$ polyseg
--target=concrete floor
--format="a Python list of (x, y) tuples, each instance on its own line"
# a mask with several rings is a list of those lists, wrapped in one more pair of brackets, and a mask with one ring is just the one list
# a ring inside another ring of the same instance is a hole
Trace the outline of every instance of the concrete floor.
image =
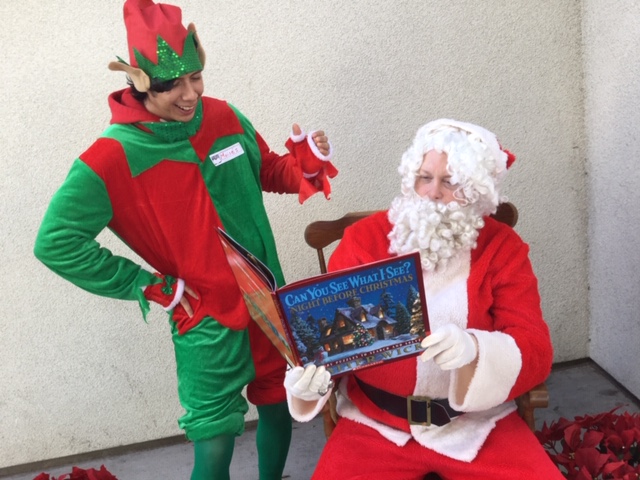
[[(98, 468), (104, 464), (108, 470), (120, 480), (176, 480), (189, 479), (192, 463), (192, 448), (190, 444), (172, 439), (169, 445), (143, 449), (133, 446), (124, 454), (107, 456), (96, 454), (67, 463), (63, 460), (53, 460), (45, 464), (13, 467), (8, 475), (0, 475), (4, 480), (31, 480), (42, 471), (54, 476), (70, 473), (72, 464), (84, 468)], [(550, 408), (536, 411), (536, 425), (538, 429), (545, 422), (549, 423), (561, 417), (572, 419), (576, 416), (603, 412), (622, 405), (625, 411), (640, 412), (638, 400), (632, 397), (596, 365), (590, 361), (555, 366), (547, 382), (550, 395)], [(294, 423), (293, 439), (283, 479), (296, 480), (309, 480), (324, 443), (324, 436), (321, 418), (317, 418), (307, 424)], [(245, 434), (236, 441), (236, 447), (232, 463), (231, 476), (233, 480), (257, 480), (257, 454), (255, 448), (255, 429), (248, 429)]]

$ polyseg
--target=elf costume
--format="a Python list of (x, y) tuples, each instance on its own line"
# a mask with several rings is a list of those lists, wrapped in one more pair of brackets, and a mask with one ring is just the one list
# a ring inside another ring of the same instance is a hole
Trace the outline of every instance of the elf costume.
[[(291, 433), (291, 421), (286, 408), (283, 384), (285, 361), (251, 320), (219, 241), (215, 228), (222, 227), (271, 269), (281, 286), (284, 281), (261, 192), (298, 193), (301, 202), (319, 190), (330, 196), (328, 178), (338, 174), (327, 156), (320, 154), (310, 135), (292, 135), (287, 144), (290, 153), (282, 156), (272, 152), (247, 119), (237, 109), (223, 101), (202, 96), (192, 119), (186, 122), (165, 121), (149, 112), (128, 88), (110, 95), (111, 125), (73, 164), (63, 184), (52, 199), (35, 242), (35, 255), (53, 271), (87, 291), (112, 298), (137, 301), (146, 317), (150, 300), (161, 304), (169, 313), (177, 365), (179, 398), (187, 413), (178, 421), (189, 439), (195, 442), (196, 461), (192, 478), (227, 478), (234, 436), (242, 434), (247, 404), (240, 391), (248, 385), (248, 399), (259, 407), (258, 444), (261, 479), (281, 478)], [(138, 92), (148, 92), (152, 85), (203, 69), (205, 57), (193, 25), (183, 28), (180, 8), (143, 0), (126, 0), (124, 7), (130, 54), (130, 66), (122, 60), (110, 64), (110, 69), (126, 71)], [(153, 273), (99, 245), (94, 239), (107, 226), (157, 272)], [(188, 297), (194, 314), (190, 317), (179, 302), (186, 286), (195, 291), (198, 298)]]

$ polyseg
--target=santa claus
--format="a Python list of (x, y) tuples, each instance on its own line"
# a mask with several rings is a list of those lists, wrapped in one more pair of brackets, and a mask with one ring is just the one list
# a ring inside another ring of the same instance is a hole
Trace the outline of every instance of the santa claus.
[[(528, 257), (529, 248), (512, 228), (489, 217), (501, 202), (500, 187), (514, 156), (500, 146), (494, 134), (476, 125), (442, 118), (422, 126), (398, 167), (402, 178), (401, 192), (388, 211), (375, 214), (349, 227), (330, 260), (329, 270), (338, 270), (410, 252), (420, 252), (431, 332), (421, 343), (425, 350), (419, 356), (359, 371), (341, 378), (337, 387), (339, 421), (324, 449), (312, 479), (422, 479), (432, 471), (444, 479), (559, 479), (564, 478), (516, 411), (515, 398), (546, 379), (551, 369), (552, 349), (548, 328), (542, 316), (537, 282)], [(299, 421), (308, 421), (318, 413), (329, 396), (324, 394), (332, 382), (325, 368), (312, 365), (289, 370), (285, 382), (291, 415)]]

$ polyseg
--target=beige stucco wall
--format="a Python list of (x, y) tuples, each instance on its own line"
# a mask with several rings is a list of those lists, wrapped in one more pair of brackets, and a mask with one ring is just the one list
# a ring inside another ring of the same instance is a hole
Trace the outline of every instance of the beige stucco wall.
[(589, 160), (589, 274), (591, 319), (590, 356), (636, 396), (640, 398), (640, 273), (639, 224), (640, 220), (640, 107), (640, 4), (632, 0), (621, 1), (586, 1), (583, 22), (585, 53), (585, 120), (588, 139), (587, 156)]
[[(552, 331), (556, 362), (588, 356), (587, 238), (580, 9), (579, 1), (505, 2), (412, 0), (396, 2), (358, 0), (302, 2), (274, 0), (254, 3), (183, 1), (185, 21), (195, 20), (209, 57), (205, 77), (208, 94), (229, 100), (244, 111), (274, 149), (281, 151), (292, 122), (327, 130), (336, 149), (335, 164), (341, 169), (330, 203), (317, 196), (301, 207), (293, 197), (266, 196), (285, 271), (291, 281), (316, 272), (315, 258), (302, 241), (303, 226), (312, 219), (338, 216), (347, 210), (385, 208), (398, 190), (397, 163), (419, 125), (441, 116), (479, 123), (496, 132), (505, 146), (518, 155), (505, 191), (522, 212), (517, 231), (531, 244), (533, 265), (539, 277), (544, 311)], [(135, 305), (91, 296), (56, 277), (33, 258), (31, 246), (48, 200), (64, 178), (72, 160), (101, 132), (108, 120), (106, 93), (125, 85), (123, 75), (109, 72), (105, 65), (117, 55), (126, 56), (125, 34), (121, 19), (121, 0), (53, 2), (3, 0), (0, 4), (0, 39), (4, 48), (2, 78), (5, 105), (0, 116), (1, 273), (5, 313), (0, 324), (0, 468), (35, 461), (180, 434), (175, 421), (181, 410), (177, 401), (173, 358), (166, 320), (157, 308), (145, 325)], [(117, 253), (127, 252), (110, 234), (99, 237)]]

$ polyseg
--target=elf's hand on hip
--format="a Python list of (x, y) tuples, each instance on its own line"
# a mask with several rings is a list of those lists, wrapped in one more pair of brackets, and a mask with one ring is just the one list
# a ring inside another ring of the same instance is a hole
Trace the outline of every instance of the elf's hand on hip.
[(169, 275), (165, 275), (155, 272), (154, 275), (163, 281), (160, 283), (149, 285), (144, 289), (144, 294), (147, 299), (155, 302), (161, 305), (165, 311), (170, 311), (180, 305), (184, 311), (189, 317), (193, 316), (193, 309), (189, 300), (185, 293), (195, 300), (199, 299), (197, 293), (185, 283), (183, 279), (173, 277)]

